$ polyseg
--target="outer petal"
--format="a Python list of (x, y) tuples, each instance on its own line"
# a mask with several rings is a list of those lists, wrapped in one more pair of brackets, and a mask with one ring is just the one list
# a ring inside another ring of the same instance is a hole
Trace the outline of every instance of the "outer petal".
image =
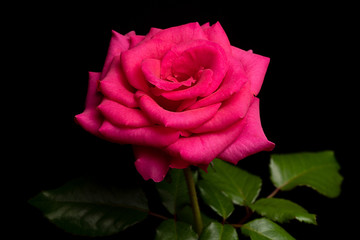
[(270, 58), (255, 54), (251, 51), (245, 51), (241, 49), (234, 47), (232, 47), (232, 52), (233, 56), (243, 63), (244, 69), (248, 78), (251, 83), (253, 92), (256, 96), (258, 94), (261, 88), (270, 60)]
[(204, 31), (208, 28), (210, 27), (210, 23), (208, 22), (207, 22), (202, 25), (200, 26), (202, 27)]
[(181, 159), (180, 157), (176, 157), (170, 156), (170, 158), (169, 158), (171, 163), (170, 164), (170, 168), (182, 169), (186, 168), (190, 166), (190, 163)]
[(113, 124), (122, 127), (126, 126), (129, 127), (142, 127), (154, 125), (144, 114), (141, 110), (127, 107), (123, 105), (108, 99), (104, 99), (98, 107), (97, 107), (104, 117), (107, 120)]
[(190, 23), (174, 27), (169, 28), (162, 31), (161, 31), (153, 36), (153, 39), (159, 39), (176, 44), (178, 44), (182, 42), (185, 42), (196, 39), (207, 39), (207, 38), (203, 30), (197, 22), (193, 22), (195, 23)]
[(166, 127), (169, 127), (177, 129), (187, 129), (196, 127), (202, 124), (212, 118), (220, 107), (221, 103), (216, 104), (212, 105), (202, 108), (180, 112), (174, 112), (168, 111), (164, 109), (155, 102), (152, 98), (145, 94), (139, 91), (136, 95), (138, 99), (140, 107), (153, 122), (161, 124)]
[(241, 89), (238, 93), (234, 94), (231, 98), (224, 102), (221, 107), (214, 116), (210, 120), (199, 127), (191, 130), (191, 132), (198, 133), (214, 131), (218, 131), (228, 127), (238, 121), (242, 118), (244, 118), (252, 101), (253, 97), (252, 92), (251, 94), (250, 84), (246, 83)]
[(121, 52), (125, 51), (125, 50), (129, 49), (129, 36), (126, 35), (135, 35), (135, 32), (132, 34), (123, 35), (113, 30), (112, 32), (112, 36), (110, 42), (107, 55), (105, 61), (101, 75), (101, 80), (106, 75), (109, 69), (114, 56), (117, 56), (121, 54)]
[(205, 33), (210, 41), (218, 43), (225, 51), (228, 56), (232, 55), (231, 54), (231, 47), (230, 42), (224, 30), (220, 24), (221, 23), (217, 22), (210, 27), (203, 27)]
[(261, 126), (259, 108), (259, 99), (255, 98), (247, 113), (246, 118), (248, 123), (235, 141), (217, 157), (237, 165), (238, 161), (248, 156), (256, 153), (262, 151), (271, 151), (275, 147), (274, 143), (268, 141), (265, 135)]
[(99, 80), (100, 76), (101, 73), (95, 72), (89, 72), (88, 90), (87, 93), (85, 104), (85, 108), (84, 112), (75, 116), (75, 118), (76, 122), (82, 126), (85, 130), (95, 135), (100, 137), (98, 130), (100, 126), (102, 123), (103, 119), (101, 115), (96, 109), (97, 105), (101, 102), (102, 98), (102, 95), (98, 93), (96, 89), (97, 81)]
[(103, 93), (105, 97), (118, 102), (126, 106), (133, 108), (137, 107), (138, 105), (134, 97), (133, 91), (135, 91), (127, 82), (123, 73), (121, 69), (120, 60), (120, 56), (114, 57), (107, 75), (106, 75), (104, 79), (100, 81), (98, 86), (99, 90)]
[(212, 160), (232, 143), (239, 135), (247, 121), (241, 120), (228, 128), (221, 131), (203, 134), (194, 135), (186, 138), (181, 138), (177, 141), (166, 148), (166, 149), (172, 156), (179, 157), (185, 161), (189, 162), (192, 165), (208, 165)]
[(222, 83), (216, 91), (208, 96), (201, 99), (187, 109), (194, 109), (210, 105), (216, 103), (221, 102), (231, 97), (234, 93), (238, 92), (241, 88), (248, 80), (242, 67), (241, 63), (237, 62), (235, 58), (229, 58), (230, 62), (228, 71)]
[(169, 167), (168, 157), (165, 153), (158, 149), (149, 147), (139, 146), (133, 146), (134, 154), (136, 159), (135, 166), (137, 170), (142, 176), (146, 180), (152, 179), (156, 182), (161, 182), (167, 174)]
[(145, 36), (139, 35), (132, 35), (134, 36), (130, 36), (130, 43), (129, 48), (132, 48), (136, 46), (142, 41), (144, 40)]
[(148, 58), (161, 59), (164, 54), (173, 46), (173, 43), (166, 42), (160, 39), (151, 39), (146, 41), (129, 50), (122, 53), (121, 58), (121, 63), (124, 73), (127, 78), (130, 85), (139, 90), (146, 92), (148, 92), (149, 86), (145, 78), (141, 69), (141, 64), (143, 60)]
[(118, 127), (113, 125), (109, 122), (105, 120), (99, 129), (99, 131), (103, 137), (109, 141), (121, 144), (130, 144), (147, 146), (158, 147), (165, 147), (176, 141), (180, 135), (180, 131), (175, 130), (173, 129), (155, 126), (153, 127), (131, 128), (125, 127)]
[(146, 34), (144, 41), (148, 40), (152, 38), (153, 38), (153, 36), (162, 31), (163, 31), (162, 29), (151, 27), (148, 33), (149, 34)]

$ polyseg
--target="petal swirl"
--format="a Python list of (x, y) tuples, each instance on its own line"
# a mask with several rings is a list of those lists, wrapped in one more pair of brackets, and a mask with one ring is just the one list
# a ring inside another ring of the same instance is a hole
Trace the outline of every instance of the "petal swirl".
[(229, 58), (229, 68), (224, 79), (218, 89), (213, 93), (201, 99), (189, 107), (188, 109), (194, 109), (210, 105), (216, 103), (221, 102), (229, 98), (234, 94), (240, 90), (241, 88), (248, 80), (244, 71), (243, 67), (240, 62), (234, 58)]
[(170, 91), (178, 88), (181, 86), (183, 86), (182, 82), (178, 82), (170, 81), (163, 79), (160, 78), (160, 63), (161, 61), (157, 59), (145, 59), (142, 63), (141, 68), (144, 75), (147, 81), (158, 88), (166, 91)]
[(149, 86), (141, 69), (141, 66), (144, 59), (152, 58), (155, 59), (161, 59), (164, 54), (173, 46), (173, 43), (167, 42), (160, 39), (151, 39), (144, 42), (129, 50), (122, 53), (121, 56), (121, 63), (124, 73), (127, 78), (130, 85), (139, 90), (146, 92), (149, 90)]
[(196, 79), (199, 71), (206, 69), (212, 70), (213, 74), (212, 81), (204, 95), (208, 95), (216, 90), (222, 82), (228, 69), (228, 59), (223, 49), (219, 44), (205, 40), (195, 40), (183, 43), (174, 46), (166, 53), (161, 61), (161, 77), (165, 79), (171, 76), (178, 77), (185, 79), (192, 77)]
[(194, 86), (181, 90), (177, 90), (169, 92), (164, 92), (160, 94), (162, 96), (170, 100), (176, 101), (188, 99), (193, 99), (198, 97), (202, 97), (206, 96), (207, 92), (213, 81), (213, 71), (209, 69), (206, 69), (202, 71), (200, 78), (194, 85)]

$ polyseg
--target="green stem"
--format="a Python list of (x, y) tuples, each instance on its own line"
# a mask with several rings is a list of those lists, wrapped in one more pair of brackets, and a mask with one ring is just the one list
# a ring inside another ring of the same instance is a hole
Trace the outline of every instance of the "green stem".
[(195, 185), (192, 173), (190, 167), (184, 169), (184, 173), (187, 184), (188, 190), (189, 195), (192, 208), (195, 225), (195, 229), (198, 234), (200, 235), (202, 231), (203, 225), (200, 210), (196, 192)]
[(279, 187), (275, 189), (271, 194), (267, 196), (267, 198), (271, 198), (275, 196), (281, 189), (281, 187)]

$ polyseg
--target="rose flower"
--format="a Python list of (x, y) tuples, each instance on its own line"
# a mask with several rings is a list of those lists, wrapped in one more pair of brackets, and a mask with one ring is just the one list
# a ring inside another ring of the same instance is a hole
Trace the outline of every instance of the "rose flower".
[(260, 91), (269, 62), (269, 58), (231, 46), (227, 36), (220, 23), (200, 25), (196, 22), (183, 25), (164, 29), (151, 28), (147, 36), (137, 35), (133, 31), (123, 35), (113, 31), (108, 52), (102, 72), (89, 72), (89, 83), (84, 112), (75, 116), (76, 121), (87, 131), (106, 140), (121, 144), (132, 144), (136, 159), (135, 166), (144, 179), (152, 179), (157, 182), (162, 181), (170, 168), (182, 169), (191, 165), (200, 167), (205, 170), (214, 157), (236, 164), (239, 160), (261, 151), (271, 151), (275, 145), (267, 140), (261, 125), (259, 111), (259, 100), (256, 96)]

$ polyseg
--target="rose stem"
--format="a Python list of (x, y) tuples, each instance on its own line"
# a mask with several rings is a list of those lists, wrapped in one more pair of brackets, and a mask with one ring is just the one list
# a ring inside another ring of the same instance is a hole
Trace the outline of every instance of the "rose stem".
[(198, 201), (196, 192), (195, 185), (192, 173), (190, 167), (184, 169), (184, 173), (187, 184), (188, 190), (189, 195), (193, 213), (195, 224), (195, 228), (196, 232), (200, 235), (202, 231), (203, 225)]

